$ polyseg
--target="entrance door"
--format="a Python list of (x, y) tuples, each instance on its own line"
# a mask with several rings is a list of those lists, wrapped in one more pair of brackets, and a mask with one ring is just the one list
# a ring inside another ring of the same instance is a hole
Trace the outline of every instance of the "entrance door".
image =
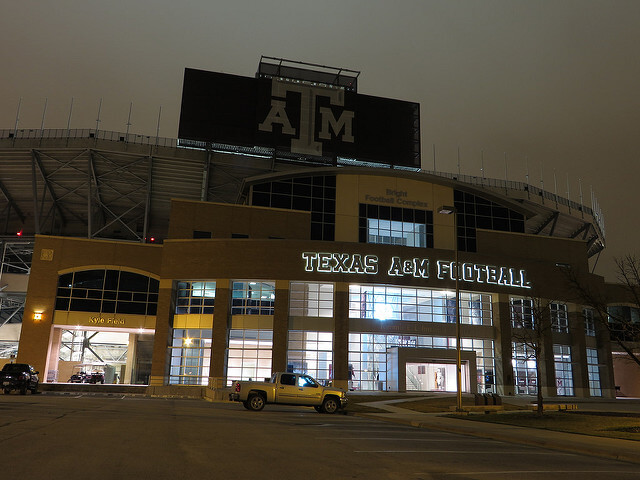
[(67, 326), (56, 326), (50, 340), (47, 378), (47, 382), (94, 383), (119, 384), (148, 384), (151, 364), (153, 340), (153, 331), (136, 329), (104, 328), (98, 330), (85, 327), (72, 329)]
[[(457, 392), (456, 363), (449, 363), (426, 362), (422, 363), (406, 363), (406, 391), (430, 391), (453, 392)], [(468, 366), (464, 361), (461, 366), (462, 386), (462, 391), (469, 392)]]

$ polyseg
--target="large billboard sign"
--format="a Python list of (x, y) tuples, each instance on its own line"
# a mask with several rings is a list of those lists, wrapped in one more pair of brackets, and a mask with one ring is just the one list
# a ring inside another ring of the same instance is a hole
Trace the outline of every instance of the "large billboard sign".
[(303, 156), (332, 158), (338, 156), (364, 161), (420, 168), (419, 104), (359, 94), (336, 87), (280, 78), (254, 78), (190, 69), (185, 69), (179, 131), (179, 138), (220, 144), (265, 147)]

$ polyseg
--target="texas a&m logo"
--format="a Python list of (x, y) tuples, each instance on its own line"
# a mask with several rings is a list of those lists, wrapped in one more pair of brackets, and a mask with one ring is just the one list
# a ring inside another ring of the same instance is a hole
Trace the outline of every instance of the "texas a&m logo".
[[(263, 120), (258, 124), (258, 130), (265, 132), (274, 132), (274, 125), (280, 125), (282, 134), (292, 137), (290, 150), (294, 153), (319, 156), (323, 155), (323, 146), (322, 139), (330, 141), (335, 138), (343, 142), (354, 143), (353, 128), (354, 111), (317, 105), (319, 97), (328, 98), (330, 107), (345, 107), (345, 93), (343, 89), (295, 83), (281, 79), (273, 78), (271, 88), (271, 103), (269, 112)], [(285, 108), (291, 108), (287, 103), (287, 92), (296, 92), (300, 95), (299, 122), (293, 125)], [(318, 115), (320, 120), (320, 125), (316, 125)], [(334, 116), (334, 112), (341, 112)]]

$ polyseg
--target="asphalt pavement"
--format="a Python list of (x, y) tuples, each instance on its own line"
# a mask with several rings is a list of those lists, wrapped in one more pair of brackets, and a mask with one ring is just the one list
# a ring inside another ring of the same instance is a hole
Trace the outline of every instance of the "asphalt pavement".
[[(356, 415), (423, 428), (431, 429), (501, 441), (544, 448), (559, 451), (590, 455), (603, 458), (613, 459), (640, 464), (640, 441), (617, 439), (561, 432), (486, 422), (479, 422), (468, 420), (463, 417), (457, 418), (438, 413), (423, 413), (399, 407), (402, 402), (434, 397), (409, 397), (400, 399), (378, 401), (365, 404), (386, 411), (382, 413), (353, 413)], [(556, 399), (545, 399), (546, 403), (576, 404), (579, 411), (619, 412), (640, 413), (640, 399), (626, 399), (604, 400), (565, 398)], [(530, 401), (525, 398), (513, 397), (502, 397), (505, 403), (522, 403)], [(484, 413), (473, 413), (470, 415), (481, 415)], [(356, 402), (357, 395), (351, 397)], [(495, 416), (500, 413), (490, 413)]]
[[(543, 448), (570, 453), (583, 454), (640, 464), (640, 441), (617, 439), (493, 423), (472, 421), (461, 417), (446, 416), (442, 413), (423, 413), (398, 406), (404, 402), (442, 396), (438, 393), (422, 396), (407, 394), (398, 400), (397, 393), (389, 396), (394, 399), (371, 402), (366, 401), (367, 393), (350, 392), (350, 403), (365, 403), (384, 412), (378, 413), (348, 413), (354, 415), (423, 428)], [(640, 399), (621, 398), (609, 399), (560, 397), (545, 399), (545, 404), (576, 404), (578, 411), (617, 412), (626, 412), (640, 415)], [(86, 385), (82, 394), (115, 395), (107, 385), (92, 386)], [(503, 397), (503, 403), (525, 405), (530, 404), (536, 398), (524, 396)], [(45, 390), (50, 394), (66, 394), (71, 393), (66, 385), (60, 385), (58, 389), (51, 386)], [(148, 396), (143, 390), (122, 392), (117, 394)], [(189, 396), (193, 398), (200, 397), (200, 392), (193, 391)], [(151, 395), (171, 397), (175, 395)], [(481, 415), (484, 413), (472, 413), (472, 415)]]

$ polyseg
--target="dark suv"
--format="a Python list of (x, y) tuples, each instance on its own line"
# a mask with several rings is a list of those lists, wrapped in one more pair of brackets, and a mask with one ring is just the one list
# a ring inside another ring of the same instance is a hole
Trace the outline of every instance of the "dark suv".
[(21, 395), (25, 395), (28, 389), (34, 394), (37, 393), (39, 381), (38, 374), (30, 364), (12, 363), (9, 364), (5, 364), (0, 372), (0, 386), (3, 390), (5, 394), (9, 394), (11, 390), (19, 390)]

